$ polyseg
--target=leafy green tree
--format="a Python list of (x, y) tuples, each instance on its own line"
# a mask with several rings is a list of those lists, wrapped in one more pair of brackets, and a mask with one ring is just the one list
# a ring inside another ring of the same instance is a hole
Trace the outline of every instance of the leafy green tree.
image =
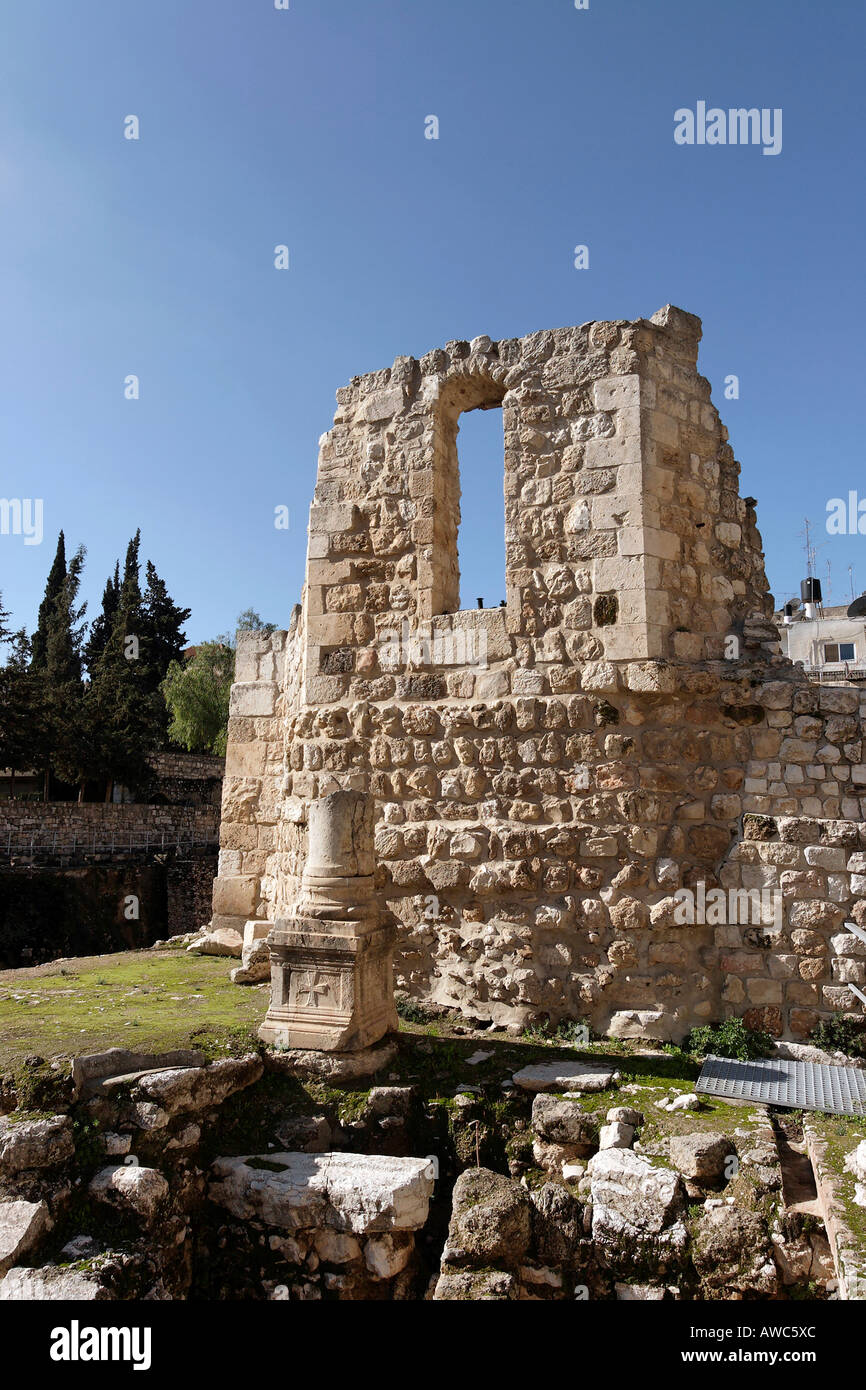
[(237, 631), (250, 631), (268, 635), (276, 630), (275, 624), (263, 621), (257, 612), (251, 608), (247, 608), (238, 616), (236, 627)]
[(226, 638), (199, 645), (187, 662), (173, 661), (161, 687), (170, 716), (169, 733), (171, 739), (189, 751), (225, 755), (230, 691), (234, 673), (234, 649)]
[(4, 640), (9, 649), (6, 665), (15, 669), (29, 669), (32, 661), (32, 644), (24, 626), (8, 634)]
[[(209, 642), (197, 646), (186, 661), (173, 660), (161, 687), (170, 718), (168, 733), (171, 740), (190, 751), (211, 753), (224, 757), (226, 750), (230, 690), (234, 677), (235, 651), (233, 639), (228, 635), (222, 635)], [(255, 632), (266, 636), (275, 630), (275, 624), (264, 622), (255, 610), (247, 608), (238, 616), (237, 632)]]

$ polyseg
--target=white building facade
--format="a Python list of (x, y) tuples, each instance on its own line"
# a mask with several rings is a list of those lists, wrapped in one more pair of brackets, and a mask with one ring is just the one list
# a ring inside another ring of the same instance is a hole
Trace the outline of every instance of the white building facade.
[(794, 662), (801, 662), (808, 673), (823, 680), (866, 679), (866, 618), (848, 618), (846, 606), (822, 608), (814, 618), (806, 618), (802, 609), (794, 615), (790, 623), (784, 623), (781, 613), (776, 615), (784, 654)]

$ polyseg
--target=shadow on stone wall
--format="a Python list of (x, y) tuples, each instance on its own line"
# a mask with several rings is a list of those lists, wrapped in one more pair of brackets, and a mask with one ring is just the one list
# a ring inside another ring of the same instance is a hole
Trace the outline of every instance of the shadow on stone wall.
[(182, 859), (169, 854), (143, 862), (134, 860), (69, 868), (33, 867), (0, 870), (0, 969), (11, 969), (66, 957), (139, 949), (172, 935), (194, 930), (209, 918), (212, 884), (217, 865), (217, 850), (209, 848), (185, 853)]

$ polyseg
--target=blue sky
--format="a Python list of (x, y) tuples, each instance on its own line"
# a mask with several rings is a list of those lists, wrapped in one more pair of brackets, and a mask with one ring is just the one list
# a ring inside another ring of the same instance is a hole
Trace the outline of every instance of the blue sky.
[[(192, 608), (191, 641), (225, 631), (247, 605), (283, 626), (300, 594), (318, 436), (331, 425), (335, 390), (353, 376), (459, 338), (509, 336), (599, 318), (645, 318), (670, 301), (702, 316), (702, 364), (742, 465), (742, 492), (756, 496), (773, 591), (782, 600), (803, 577), (803, 517), (816, 523), (819, 575), (832, 563), (832, 602), (847, 599), (851, 563), (857, 592), (866, 587), (866, 537), (829, 537), (824, 530), (827, 499), (866, 486), (862, 443), (863, 11), (850, 0), (728, 0), (592, 0), (586, 12), (565, 0), (296, 0), (283, 12), (271, 0), (7, 1), (0, 16), (0, 496), (44, 498), (44, 542), (0, 535), (0, 588), (16, 622), (32, 627), (59, 528), (89, 549), (84, 592), (95, 610), (107, 574), (135, 528), (177, 601)], [(463, 543), (464, 604), (501, 598), (501, 451), (473, 421), (460, 443), (470, 541)], [(672, 138), (676, 108), (712, 105), (783, 108), (783, 152), (770, 158), (754, 147), (678, 147)], [(573, 246), (590, 246), (590, 269), (573, 269)], [(291, 269), (274, 270), (273, 248), (289, 245)], [(140, 140), (122, 138), (126, 115), (140, 117)], [(723, 379), (739, 376), (740, 400), (723, 400)], [(140, 400), (123, 399), (127, 374), (140, 376)], [(290, 507), (291, 529), (273, 528), (277, 505)], [(423, 138), (428, 114), (440, 118), (439, 141)]]

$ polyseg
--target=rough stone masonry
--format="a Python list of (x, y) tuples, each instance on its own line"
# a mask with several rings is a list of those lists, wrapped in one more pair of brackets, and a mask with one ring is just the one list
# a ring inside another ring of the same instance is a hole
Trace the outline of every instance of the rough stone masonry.
[[(805, 1038), (819, 1017), (862, 1009), (850, 986), (866, 983), (866, 946), (845, 922), (866, 926), (866, 767), (863, 762), (861, 696), (852, 688), (817, 688), (779, 652), (753, 499), (739, 497), (737, 463), (697, 362), (700, 321), (669, 305), (648, 320), (597, 322), (511, 340), (459, 342), (356, 379), (338, 393), (334, 427), (321, 440), (304, 591), (287, 632), (241, 637), (232, 699), (213, 926), (276, 921), (296, 904), (305, 861), (308, 806), (338, 788), (369, 792), (376, 805), (374, 896), (397, 919), (396, 984), (413, 994), (507, 1026), (542, 1016), (580, 1019), (611, 1035), (680, 1038), (693, 1024), (735, 1014), (780, 1036)], [(504, 414), (507, 596), (504, 608), (460, 611), (457, 542), (460, 489), (457, 440), (461, 412), (498, 406)], [(764, 922), (734, 910), (681, 924), (676, 891), (720, 888), (777, 894), (783, 909)]]

